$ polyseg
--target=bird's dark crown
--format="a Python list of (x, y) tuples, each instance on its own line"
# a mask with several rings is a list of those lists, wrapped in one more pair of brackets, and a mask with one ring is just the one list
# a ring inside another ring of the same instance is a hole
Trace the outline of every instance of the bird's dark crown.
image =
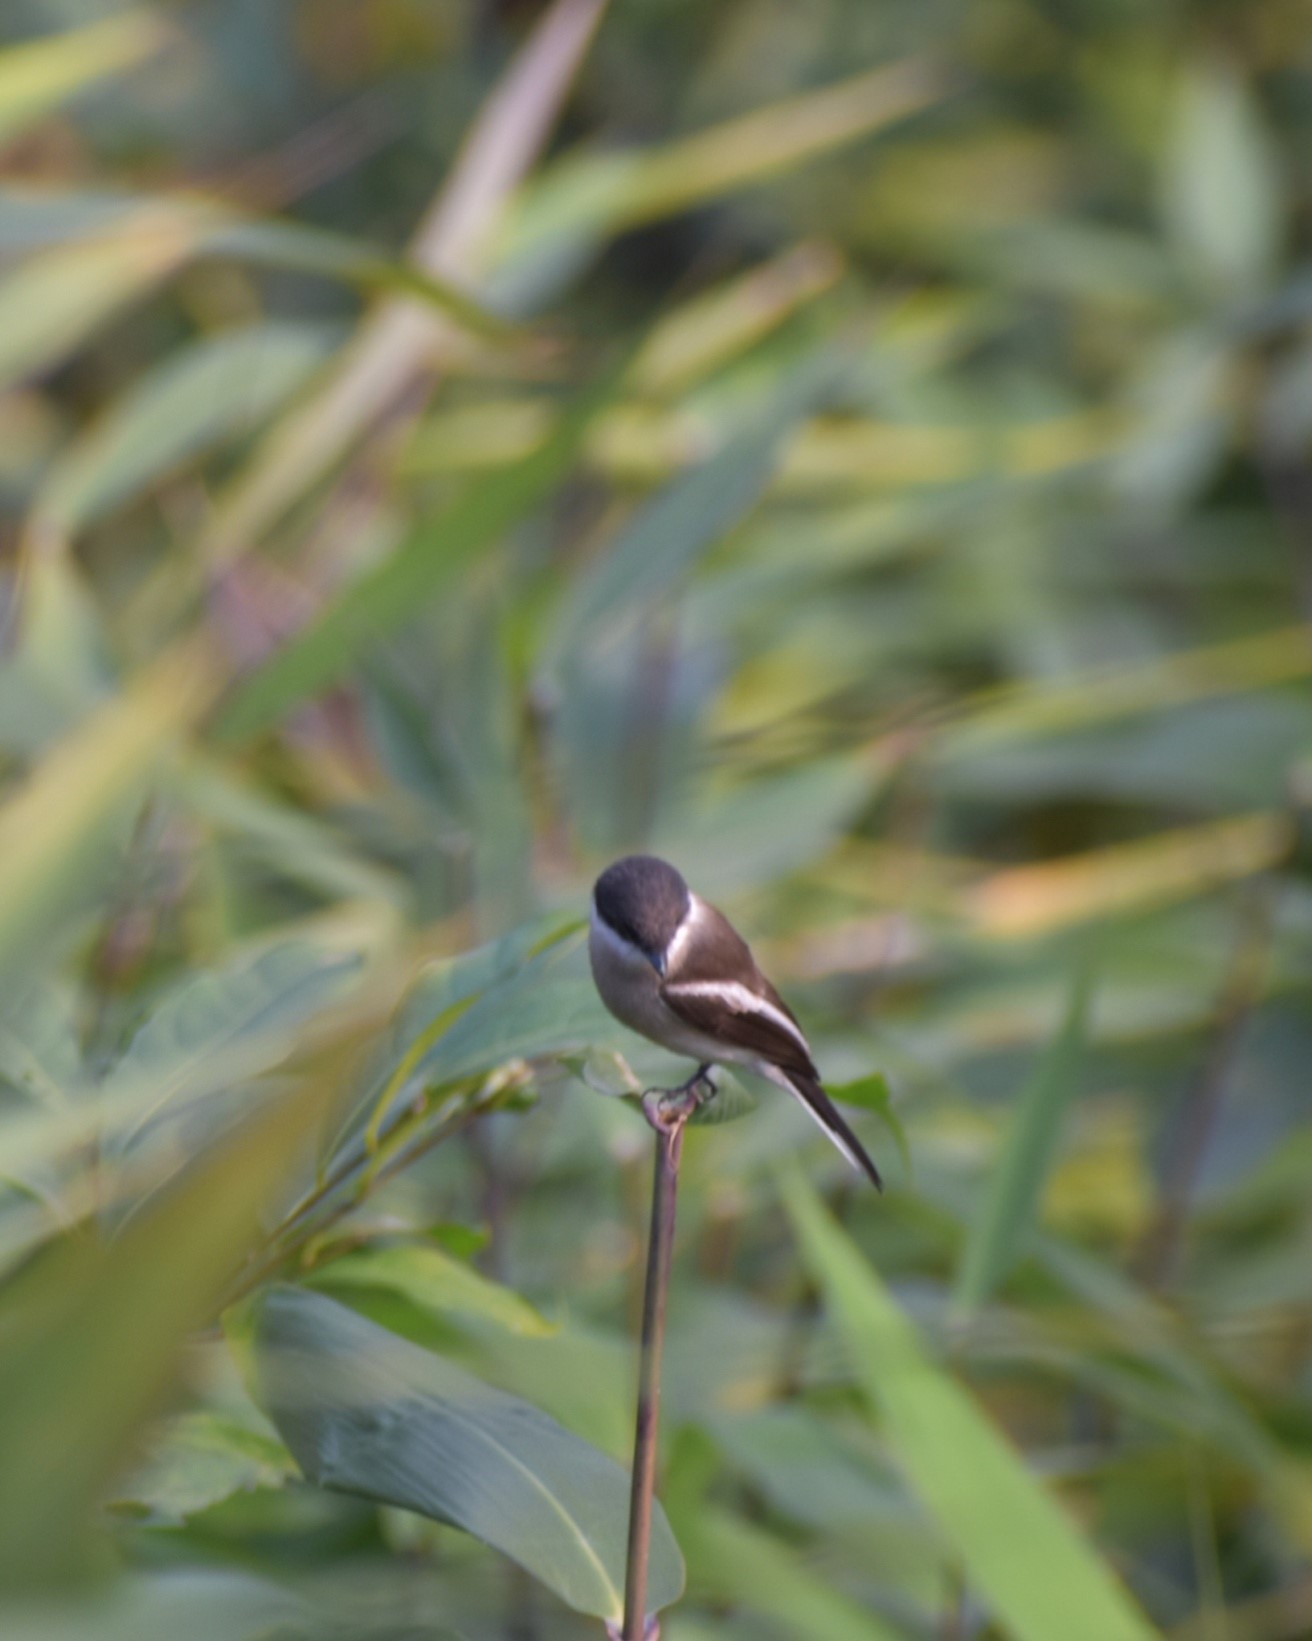
[(653, 958), (664, 953), (690, 907), (690, 890), (680, 873), (666, 861), (650, 855), (631, 855), (614, 862), (596, 879), (594, 899), (598, 912), (611, 929)]

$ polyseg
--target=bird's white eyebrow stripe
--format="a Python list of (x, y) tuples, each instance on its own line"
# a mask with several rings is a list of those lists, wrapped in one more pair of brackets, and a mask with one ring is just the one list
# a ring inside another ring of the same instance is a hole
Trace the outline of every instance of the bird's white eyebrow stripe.
[(702, 996), (719, 1000), (734, 1013), (762, 1015), (781, 1029), (809, 1056), (810, 1048), (800, 1029), (787, 1015), (746, 986), (736, 981), (683, 981), (663, 987), (667, 996)]
[(690, 893), (689, 908), (670, 940), (666, 955), (668, 967), (673, 968), (677, 966), (678, 960), (696, 924), (701, 920), (704, 904), (696, 894)]

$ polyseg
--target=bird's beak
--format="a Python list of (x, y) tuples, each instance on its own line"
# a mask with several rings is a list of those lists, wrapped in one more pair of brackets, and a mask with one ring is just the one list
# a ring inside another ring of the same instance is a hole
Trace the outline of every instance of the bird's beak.
[(649, 954), (649, 960), (659, 976), (664, 979), (667, 967), (667, 958), (664, 952), (653, 954)]

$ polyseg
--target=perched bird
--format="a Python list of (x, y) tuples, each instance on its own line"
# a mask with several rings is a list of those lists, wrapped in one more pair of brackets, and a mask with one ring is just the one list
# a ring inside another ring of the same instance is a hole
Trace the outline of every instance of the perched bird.
[(716, 1063), (743, 1065), (791, 1092), (849, 1161), (883, 1189), (876, 1167), (821, 1085), (804, 1033), (793, 1014), (757, 965), (748, 946), (722, 913), (694, 894), (674, 866), (654, 856), (632, 855), (616, 861), (597, 878), (591, 904), (589, 952), (594, 981), (606, 1007), (624, 1024), (670, 1051), (695, 1059), (703, 1076)]

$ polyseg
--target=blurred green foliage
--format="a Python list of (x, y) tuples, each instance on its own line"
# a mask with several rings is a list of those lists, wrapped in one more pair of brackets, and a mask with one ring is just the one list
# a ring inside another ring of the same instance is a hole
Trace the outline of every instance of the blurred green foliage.
[(626, 1095), (676, 1069), (605, 1016), (589, 982), (578, 926), (597, 867), (630, 846), (665, 852), (750, 932), (892, 1182), (877, 1200), (786, 1100), (734, 1083), (688, 1139), (670, 1328), (656, 1593), (669, 1641), (1295, 1640), (1312, 1626), (1312, 1152), (1308, 1124), (1312, 611), (1312, 36), (1301, 0), (215, 0), (196, 5), (10, 0), (0, 20), (0, 1618), (6, 1640), (587, 1637), (618, 1610), (648, 1138)]

